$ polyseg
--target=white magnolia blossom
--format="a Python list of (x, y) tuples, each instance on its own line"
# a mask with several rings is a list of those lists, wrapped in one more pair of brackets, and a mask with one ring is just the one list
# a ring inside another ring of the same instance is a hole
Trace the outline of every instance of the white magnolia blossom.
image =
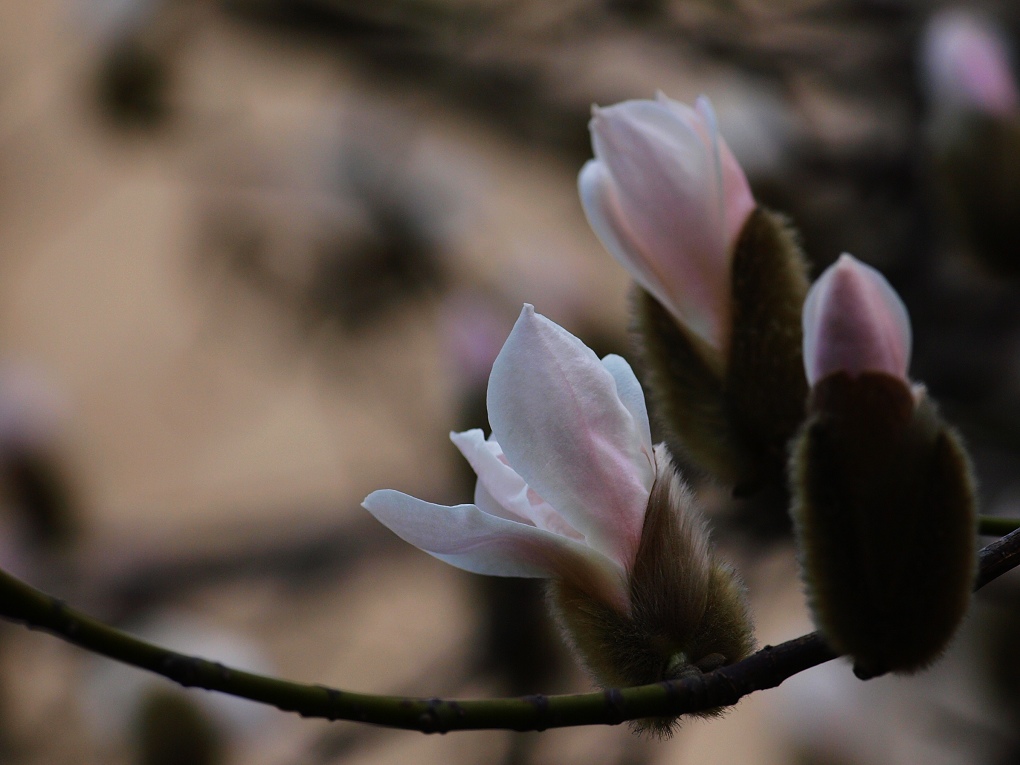
[(364, 500), (364, 507), (405, 541), (463, 570), (489, 575), (562, 579), (625, 614), (630, 611), (627, 581), (639, 546), (644, 518), (656, 472), (645, 400), (639, 383), (626, 360), (614, 355), (600, 359), (578, 339), (526, 305), (493, 366), (486, 395), (492, 434), (487, 440), (480, 429), (450, 435), (479, 476), (473, 504), (446, 506), (430, 503), (393, 490), (375, 491)]
[(656, 100), (634, 100), (594, 110), (590, 127), (595, 158), (584, 165), (578, 179), (581, 201), (590, 224), (607, 250), (628, 270), (637, 283), (658, 300), (687, 329), (714, 351), (724, 355), (728, 346), (731, 318), (731, 269), (734, 250), (743, 227), (756, 205), (743, 171), (720, 135), (709, 99), (699, 97), (694, 109), (659, 94)]
[(803, 311), (804, 362), (807, 378), (810, 385), (836, 372), (845, 372), (853, 376), (866, 372), (882, 372), (908, 382), (907, 373), (910, 358), (912, 337), (908, 313), (901, 299), (881, 273), (848, 254), (844, 254), (821, 275), (808, 292)]

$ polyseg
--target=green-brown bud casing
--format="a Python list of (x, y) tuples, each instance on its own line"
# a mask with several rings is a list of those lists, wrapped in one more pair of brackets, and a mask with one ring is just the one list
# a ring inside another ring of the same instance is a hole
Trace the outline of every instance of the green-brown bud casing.
[(808, 389), (803, 370), (801, 312), (808, 286), (806, 264), (793, 232), (782, 217), (758, 206), (747, 219), (733, 253), (731, 276), (731, 324), (729, 344), (723, 357), (712, 359), (705, 347), (650, 294), (638, 288), (634, 300), (635, 323), (652, 398), (667, 429), (671, 449), (683, 454), (716, 479), (746, 492), (765, 485), (783, 485), (788, 443), (803, 421)]
[[(599, 685), (604, 688), (625, 687), (675, 679), (739, 661), (755, 650), (753, 631), (742, 586), (731, 568), (717, 559), (711, 547), (705, 520), (694, 504), (693, 497), (677, 473), (663, 444), (656, 448), (657, 473), (648, 504), (636, 559), (628, 578), (631, 611), (627, 615), (560, 579), (549, 582), (549, 602), (566, 638)], [(640, 727), (668, 734), (677, 720), (670, 718), (643, 720)], [(696, 713), (701, 716), (717, 716), (719, 709)]]
[(852, 656), (861, 672), (871, 675), (888, 671), (909, 673), (926, 667), (941, 655), (967, 610), (976, 571), (976, 522), (975, 489), (968, 457), (956, 433), (944, 423), (931, 400), (922, 393), (917, 397), (902, 380), (880, 372), (867, 372), (855, 377), (839, 372), (818, 382), (812, 392), (810, 413), (793, 450), (790, 468), (794, 502), (792, 510), (807, 595), (817, 624), (834, 650)]

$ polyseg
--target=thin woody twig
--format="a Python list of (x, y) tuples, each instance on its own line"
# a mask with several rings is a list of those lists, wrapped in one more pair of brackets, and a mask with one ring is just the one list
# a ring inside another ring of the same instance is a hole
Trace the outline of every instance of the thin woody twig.
[(1020, 520), (1013, 518), (1009, 518), (996, 516), (982, 515), (978, 517), (978, 531), (980, 535), (995, 536), (999, 536), (1007, 534), (1015, 530), (1020, 527)]
[[(7, 574), (0, 572), (0, 616), (47, 632), (90, 651), (160, 675), (183, 686), (223, 692), (310, 717), (353, 721), (430, 733), (460, 730), (495, 729), (534, 731), (562, 727), (619, 723), (649, 717), (670, 716), (733, 704), (750, 693), (778, 686), (787, 678), (838, 656), (816, 632), (773, 646), (768, 646), (742, 661), (696, 678), (586, 694), (457, 701), (354, 693), (315, 685), (302, 684), (233, 669), (201, 658), (179, 654), (128, 635), (75, 610)], [(1020, 564), (1020, 529), (980, 550), (977, 589)]]

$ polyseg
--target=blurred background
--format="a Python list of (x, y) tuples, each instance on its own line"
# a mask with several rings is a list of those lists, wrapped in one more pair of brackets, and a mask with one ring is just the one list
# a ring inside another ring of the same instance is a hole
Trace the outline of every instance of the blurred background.
[[(924, 381), (973, 449), (985, 512), (1020, 516), (1020, 135), (1011, 56), (1020, 35), (1020, 7), (1010, 0), (954, 7), (922, 0), (57, 0), (0, 4), (0, 565), (101, 618), (177, 649), (299, 680), (363, 691), (435, 696), (481, 696), (589, 690), (545, 618), (540, 586), (465, 575), (400, 542), (359, 508), (366, 493), (387, 486), (445, 504), (470, 500), (474, 478), (446, 437), (449, 430), (485, 426), (484, 389), (491, 363), (525, 300), (596, 348), (632, 358), (627, 315), (628, 279), (587, 228), (576, 194), (575, 175), (589, 154), (589, 106), (663, 93), (684, 102), (706, 93), (759, 201), (792, 217), (816, 274), (845, 250), (884, 270), (909, 305), (915, 328), (914, 378)], [(0, 763), (266, 764), (393, 763), (991, 763), (1020, 762), (1020, 578), (1008, 576), (983, 591), (949, 658), (921, 676), (859, 683), (844, 662), (833, 662), (745, 700), (722, 720), (689, 722), (671, 741), (641, 740), (623, 727), (435, 736), (308, 720), (172, 686), (19, 627), (0, 623)], [(810, 629), (784, 521), (737, 512), (721, 490), (702, 483), (699, 490), (716, 519), (716, 538), (748, 584), (761, 644), (780, 642)], [(954, 22), (965, 31), (964, 77), (954, 79)]]

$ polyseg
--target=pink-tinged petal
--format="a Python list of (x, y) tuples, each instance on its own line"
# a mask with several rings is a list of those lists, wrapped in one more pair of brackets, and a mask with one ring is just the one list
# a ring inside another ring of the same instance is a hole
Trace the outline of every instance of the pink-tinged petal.
[(489, 418), (493, 432), (513, 469), (586, 539), (587, 544), (627, 568), (632, 564), (638, 545), (654, 473), (646, 456), (641, 432), (619, 395), (614, 377), (582, 342), (526, 305), (494, 364), (487, 395)]
[[(636, 280), (676, 316), (688, 329), (718, 351), (724, 347), (729, 325), (729, 269), (723, 223), (717, 204), (714, 170), (700, 137), (691, 125), (676, 118), (670, 111), (651, 101), (632, 101), (596, 111), (590, 124), (596, 160), (606, 168), (599, 191), (600, 209), (626, 244), (624, 252), (609, 250), (630, 271)], [(597, 235), (605, 227), (591, 221)], [(582, 203), (591, 196), (582, 190)], [(589, 219), (598, 218), (588, 208)], [(602, 242), (609, 249), (613, 241)]]
[(748, 218), (757, 206), (745, 174), (719, 131), (715, 113), (708, 98), (701, 95), (696, 102), (695, 109), (709, 128), (719, 185), (721, 189), (721, 205), (723, 210), (726, 240), (731, 250), (735, 247)]
[(628, 362), (623, 358), (615, 354), (609, 354), (602, 359), (603, 366), (610, 372), (614, 379), (620, 400), (630, 413), (641, 437), (642, 445), (653, 471), (655, 464), (649, 421), (645, 397), (639, 381)]
[(906, 381), (911, 349), (911, 331), (908, 313), (902, 301), (880, 272), (845, 253), (824, 272), (808, 292), (803, 312), (804, 356), (807, 378), (811, 385), (831, 374), (841, 371), (854, 375), (868, 371), (883, 372)]
[[(450, 438), (467, 460), (478, 476), (474, 503), (484, 511), (503, 517), (525, 522), (544, 530), (559, 534), (577, 540), (583, 540), (583, 536), (564, 519), (521, 478), (508, 463), (499, 444), (493, 439), (486, 440), (480, 428), (460, 433), (451, 433)], [(496, 504), (502, 511), (494, 510), (492, 503)]]
[(578, 179), (580, 195), (588, 220), (608, 251), (625, 266), (637, 282), (666, 307), (688, 330), (715, 351), (723, 354), (728, 344), (730, 313), (730, 267), (735, 243), (755, 204), (744, 174), (718, 132), (710, 105), (704, 100), (695, 110), (661, 96), (657, 101), (638, 100), (594, 110), (590, 126), (595, 159), (584, 166)]
[(1008, 46), (1003, 34), (989, 21), (962, 10), (954, 9), (935, 14), (925, 33), (923, 69), (930, 94), (936, 108), (951, 112), (972, 110), (994, 115), (1005, 115), (1016, 112), (1020, 104), (1020, 93), (1013, 75)]
[(629, 610), (624, 571), (617, 564), (580, 542), (525, 524), (483, 513), (475, 505), (444, 506), (426, 502), (393, 490), (380, 490), (372, 493), (363, 501), (363, 507), (405, 541), (441, 560), (469, 572), (488, 575), (535, 578), (557, 578), (570, 582), (593, 596), (625, 612)]
[(720, 349), (725, 328), (722, 321), (722, 315), (712, 304), (712, 297), (694, 278), (688, 282), (687, 300), (672, 287), (684, 278), (679, 273), (684, 265), (680, 250), (660, 258), (645, 249), (632, 230), (621, 206), (618, 189), (606, 165), (598, 160), (590, 160), (583, 167), (578, 178), (579, 195), (589, 224), (604, 247), (626, 270), (637, 283), (672, 313), (674, 317), (710, 347)]

